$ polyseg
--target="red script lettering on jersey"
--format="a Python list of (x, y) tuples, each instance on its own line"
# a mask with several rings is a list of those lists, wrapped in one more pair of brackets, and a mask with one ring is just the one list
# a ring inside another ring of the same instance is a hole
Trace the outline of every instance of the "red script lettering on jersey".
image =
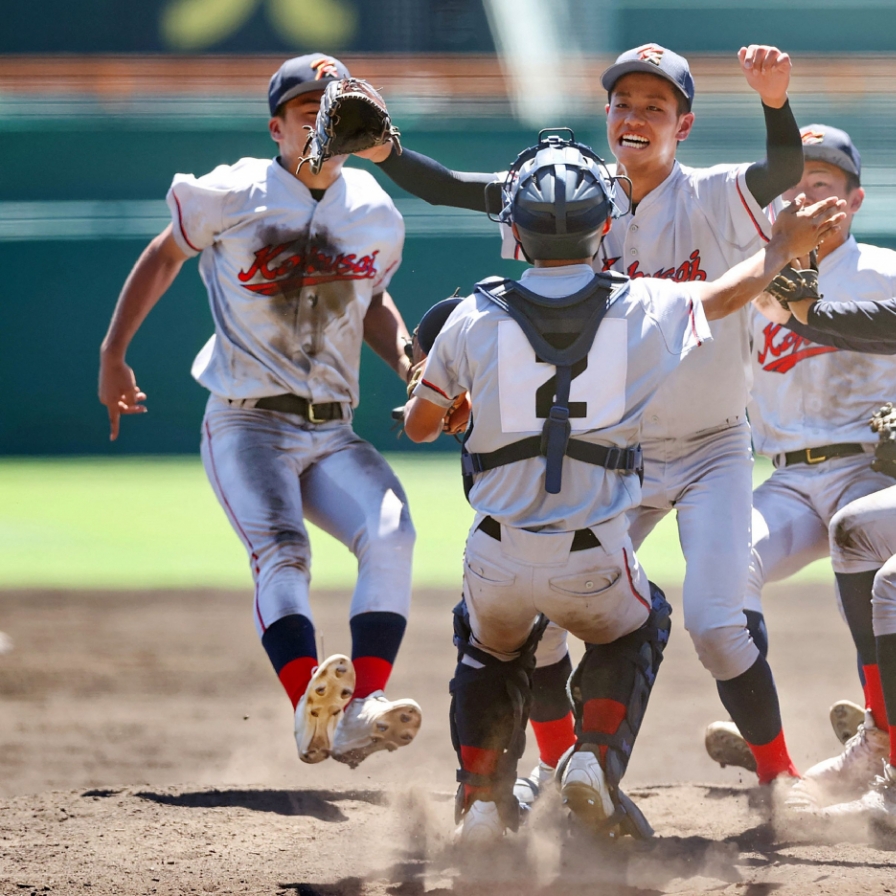
[[(835, 348), (818, 345), (778, 324), (770, 323), (763, 330), (764, 344), (757, 354), (757, 360), (764, 370), (783, 374), (788, 372), (805, 359), (826, 353), (839, 351)], [(767, 365), (765, 361), (770, 357), (772, 358)]]
[[(688, 258), (677, 267), (673, 266), (667, 269), (662, 268), (652, 274), (643, 272), (639, 270), (640, 261), (633, 262), (624, 272), (633, 279), (648, 277), (673, 280), (678, 282), (695, 281), (707, 281), (707, 273), (701, 269), (701, 259), (699, 250), (695, 250)], [(602, 271), (609, 271), (622, 257), (605, 258)]]
[[(254, 252), (254, 262), (247, 271), (241, 270), (237, 276), (247, 290), (264, 295), (293, 291), (308, 286), (340, 280), (355, 280), (374, 279), (377, 274), (376, 260), (378, 250), (359, 258), (356, 254), (331, 254), (311, 244), (305, 253), (283, 254), (288, 250), (294, 249), (296, 243), (283, 243), (276, 245), (268, 245)], [(255, 283), (247, 282), (260, 275), (263, 280)]]

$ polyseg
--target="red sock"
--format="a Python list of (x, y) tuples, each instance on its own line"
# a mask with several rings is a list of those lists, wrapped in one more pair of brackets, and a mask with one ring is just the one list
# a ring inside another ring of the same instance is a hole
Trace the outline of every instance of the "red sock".
[(352, 660), (356, 677), (353, 699), (363, 698), (378, 690), (384, 690), (392, 671), (392, 663), (379, 657), (363, 656)]
[(888, 724), (886, 709), (879, 668), (877, 664), (863, 665), (863, 670), (865, 681), (864, 689), (866, 708), (870, 711), (876, 727), (881, 730), (887, 730)]
[[(461, 763), (464, 770), (476, 775), (491, 775), (495, 772), (500, 755), (499, 751), (465, 746), (461, 746)], [(493, 799), (490, 787), (479, 786), (464, 783), (464, 805), (468, 808), (472, 802), (478, 799), (489, 801)]]
[[(584, 732), (597, 732), (605, 734), (615, 734), (626, 715), (626, 706), (616, 700), (595, 698), (584, 702), (582, 728)], [(598, 750), (602, 763), (606, 758), (607, 746), (601, 745)]]
[(556, 768), (562, 755), (575, 743), (574, 720), (574, 715), (570, 712), (561, 719), (550, 721), (531, 721), (532, 728), (539, 748), (539, 759), (552, 768)]
[(799, 773), (790, 758), (786, 745), (783, 730), (769, 743), (761, 745), (747, 744), (756, 759), (757, 767), (757, 772), (760, 784), (768, 784), (780, 775), (786, 774), (796, 778), (800, 777)]
[(312, 675), (314, 669), (318, 664), (318, 660), (314, 657), (300, 657), (285, 664), (278, 674), (279, 679), (291, 701), (294, 710), (304, 694)]
[(896, 724), (888, 726), (890, 741), (889, 765), (896, 767)]

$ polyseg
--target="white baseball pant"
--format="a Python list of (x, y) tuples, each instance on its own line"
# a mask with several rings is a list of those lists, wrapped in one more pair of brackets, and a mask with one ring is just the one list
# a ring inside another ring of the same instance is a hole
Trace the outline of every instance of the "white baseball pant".
[(348, 616), (380, 610), (407, 616), (410, 607), (412, 554), (415, 536), (404, 491), (385, 459), (343, 420), (311, 425), (296, 415), (230, 406), (227, 401), (213, 395), (209, 400), (203, 423), (201, 454), (209, 480), (232, 525), (248, 551), (255, 585), (255, 624), (260, 636), (274, 621), (293, 613), (312, 618), (309, 596), (311, 550), (304, 519), (309, 520), (347, 546), (358, 559), (358, 577)]
[(896, 634), (896, 484), (851, 502), (835, 514), (830, 523), (830, 545), (832, 564), (836, 572), (854, 573), (878, 570), (874, 578), (872, 604), (874, 635), (879, 636)]
[(871, 458), (867, 453), (828, 460), (818, 464), (796, 464), (776, 469), (769, 479), (760, 485), (753, 493), (753, 540), (748, 589), (744, 608), (761, 612), (761, 589), (767, 583), (785, 579), (815, 560), (830, 555), (828, 530), (834, 515), (851, 502), (891, 486), (893, 480), (884, 474), (872, 471), (870, 467)]

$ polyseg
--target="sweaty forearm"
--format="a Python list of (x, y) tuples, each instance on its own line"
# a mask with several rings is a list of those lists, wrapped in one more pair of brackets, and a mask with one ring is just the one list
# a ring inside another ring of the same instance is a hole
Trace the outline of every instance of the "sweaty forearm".
[(724, 317), (738, 310), (762, 292), (775, 276), (789, 262), (789, 252), (783, 243), (774, 240), (749, 258), (738, 264), (716, 280), (704, 283), (697, 282), (689, 284), (695, 298), (702, 301), (707, 319), (712, 320)]
[(178, 257), (176, 248), (172, 254), (170, 231), (166, 229), (148, 245), (130, 272), (117, 301), (108, 330), (101, 347), (103, 353), (123, 357), (130, 342), (153, 307), (170, 286), (181, 269), (185, 256)]
[(377, 355), (385, 361), (402, 379), (406, 381), (410, 362), (404, 351), (404, 345), (410, 341), (408, 330), (396, 305), (387, 292), (375, 296), (365, 316), (363, 329), (365, 341)]
[(436, 161), (424, 155), (405, 149), (400, 155), (394, 152), (377, 166), (401, 188), (433, 205), (458, 207), (482, 212), (486, 211), (485, 187), (497, 179), (496, 174), (484, 173), (458, 172), (446, 168)]
[(747, 186), (759, 205), (764, 208), (778, 196), (798, 183), (802, 175), (804, 162), (803, 157), (801, 135), (788, 101), (780, 109), (762, 105), (766, 126), (766, 159), (755, 163), (748, 168), (745, 177)]

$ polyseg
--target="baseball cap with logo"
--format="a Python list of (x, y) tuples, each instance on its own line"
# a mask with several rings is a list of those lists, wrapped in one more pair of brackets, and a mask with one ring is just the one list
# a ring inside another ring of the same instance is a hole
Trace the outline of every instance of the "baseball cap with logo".
[(827, 162), (857, 177), (861, 176), (861, 157), (848, 134), (844, 131), (830, 126), (819, 124), (811, 124), (801, 129), (804, 158)]
[(695, 92), (694, 83), (687, 60), (683, 57), (657, 44), (646, 44), (625, 52), (618, 57), (615, 63), (602, 73), (601, 84), (610, 93), (617, 81), (624, 75), (634, 72), (644, 72), (656, 75), (670, 81), (687, 99), (689, 109), (693, 101)]
[(319, 53), (314, 53), (287, 60), (271, 78), (269, 86), (269, 105), (271, 116), (275, 115), (278, 107), (302, 93), (325, 88), (330, 81), (350, 78), (349, 72), (344, 64), (332, 57)]

